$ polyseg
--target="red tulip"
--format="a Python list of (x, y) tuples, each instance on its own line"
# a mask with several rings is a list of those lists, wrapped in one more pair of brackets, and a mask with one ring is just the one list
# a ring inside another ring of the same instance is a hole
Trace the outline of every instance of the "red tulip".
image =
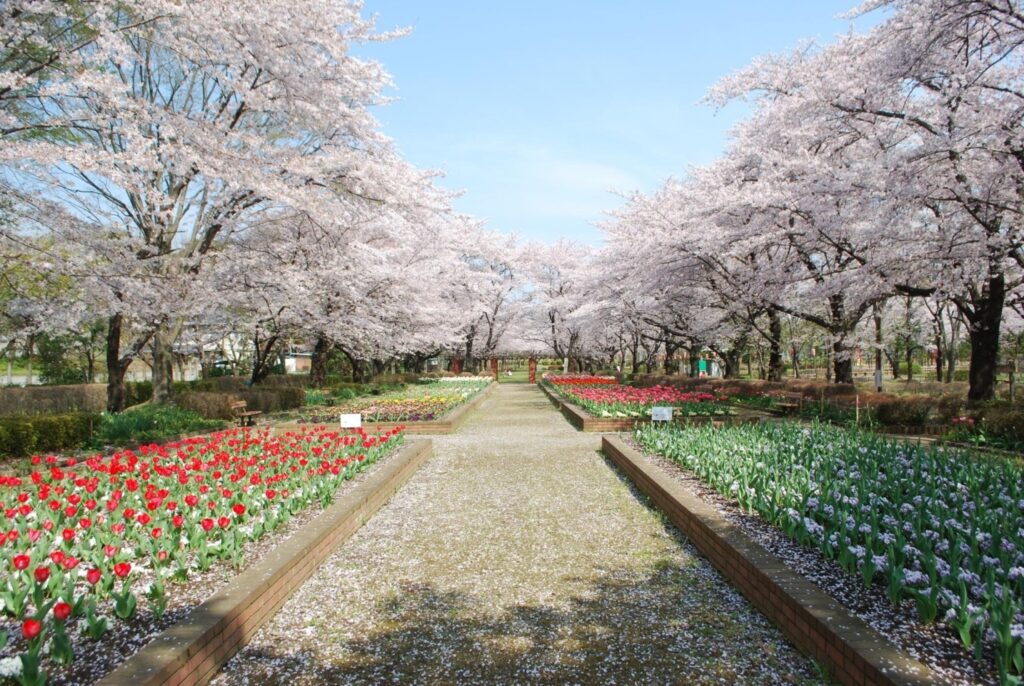
[(214, 528), (214, 521), (210, 518), (205, 518), (201, 521), (201, 525), (204, 530), (208, 532)]
[(13, 561), (13, 565), (17, 571), (21, 571), (26, 570), (30, 563), (30, 556), (22, 554), (14, 556)]
[(241, 516), (245, 513), (246, 509), (245, 504), (237, 503), (232, 506), (232, 510), (237, 516)]
[(26, 640), (31, 640), (37, 637), (42, 632), (42, 624), (39, 620), (33, 619), (26, 619), (22, 625), (22, 634)]
[(39, 583), (45, 583), (48, 579), (50, 575), (50, 571), (48, 567), (43, 566), (37, 567), (34, 571), (34, 576), (35, 580)]
[(63, 601), (57, 603), (53, 608), (53, 614), (56, 620), (61, 621), (65, 621), (70, 616), (72, 609), (71, 605)]
[(99, 569), (94, 568), (87, 571), (86, 578), (89, 584), (94, 585), (100, 581), (102, 574)]
[(127, 562), (122, 562), (114, 565), (113, 570), (116, 576), (123, 579), (123, 578), (127, 577), (131, 570), (131, 564)]

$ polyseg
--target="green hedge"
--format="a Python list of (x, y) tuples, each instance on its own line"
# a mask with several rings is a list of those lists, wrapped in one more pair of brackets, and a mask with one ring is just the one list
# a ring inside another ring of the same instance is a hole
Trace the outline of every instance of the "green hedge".
[(67, 413), (39, 415), (0, 415), (0, 454), (11, 456), (24, 456), (40, 453), (50, 453), (78, 449), (88, 444), (100, 423), (100, 415), (96, 413), (80, 412), (67, 412)]

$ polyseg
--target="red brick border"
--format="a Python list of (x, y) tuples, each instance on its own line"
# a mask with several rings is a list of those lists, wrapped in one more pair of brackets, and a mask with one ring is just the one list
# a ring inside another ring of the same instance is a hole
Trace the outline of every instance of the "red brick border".
[(724, 518), (713, 508), (617, 437), (602, 438), (602, 450), (699, 550), (725, 576), (803, 652), (823, 665), (836, 680), (847, 686), (929, 686), (943, 683), (940, 677), (929, 668), (888, 643), (882, 636), (809, 581), (792, 570)]
[[(483, 389), (470, 401), (455, 408), (438, 420), (419, 422), (413, 422), (367, 423), (362, 426), (367, 433), (382, 433), (393, 429), (399, 426), (405, 427), (405, 433), (421, 435), (435, 435), (452, 433), (460, 427), (470, 413), (492, 393), (497, 386), (495, 381)], [(274, 430), (275, 434), (288, 431), (299, 432), (310, 429), (323, 430), (321, 429), (336, 430), (337, 425), (302, 423), (286, 423), (275, 425), (266, 425)]]
[(97, 683), (101, 686), (188, 686), (207, 683), (220, 669), (280, 607), (335, 549), (355, 532), (403, 485), (432, 453), (431, 440), (410, 441), (359, 484), (343, 493), (337, 501), (293, 536), (274, 549), (263, 559), (234, 578), (216, 594), (196, 608), (183, 620), (165, 631)]

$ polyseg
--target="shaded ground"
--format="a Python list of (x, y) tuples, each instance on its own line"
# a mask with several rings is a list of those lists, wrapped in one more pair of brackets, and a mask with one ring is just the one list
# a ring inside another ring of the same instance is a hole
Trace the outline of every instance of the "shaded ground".
[(631, 491), (597, 453), (599, 437), (575, 432), (534, 386), (509, 385), (498, 388), (455, 435), (435, 437), (435, 454), (386, 507), (329, 559), (214, 681), (218, 684), (479, 683), (607, 683), (772, 684), (820, 682), (816, 668), (787, 644), (783, 637)]

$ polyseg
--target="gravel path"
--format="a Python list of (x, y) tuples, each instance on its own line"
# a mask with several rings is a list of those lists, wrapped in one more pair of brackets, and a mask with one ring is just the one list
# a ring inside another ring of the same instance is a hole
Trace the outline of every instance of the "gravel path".
[(213, 682), (217, 684), (315, 684), (400, 683), (819, 684), (816, 667), (802, 656), (653, 511), (647, 508), (598, 453), (599, 437), (575, 432), (534, 386), (499, 386), (455, 435), (434, 437), (434, 455), (394, 499), (328, 560)]

